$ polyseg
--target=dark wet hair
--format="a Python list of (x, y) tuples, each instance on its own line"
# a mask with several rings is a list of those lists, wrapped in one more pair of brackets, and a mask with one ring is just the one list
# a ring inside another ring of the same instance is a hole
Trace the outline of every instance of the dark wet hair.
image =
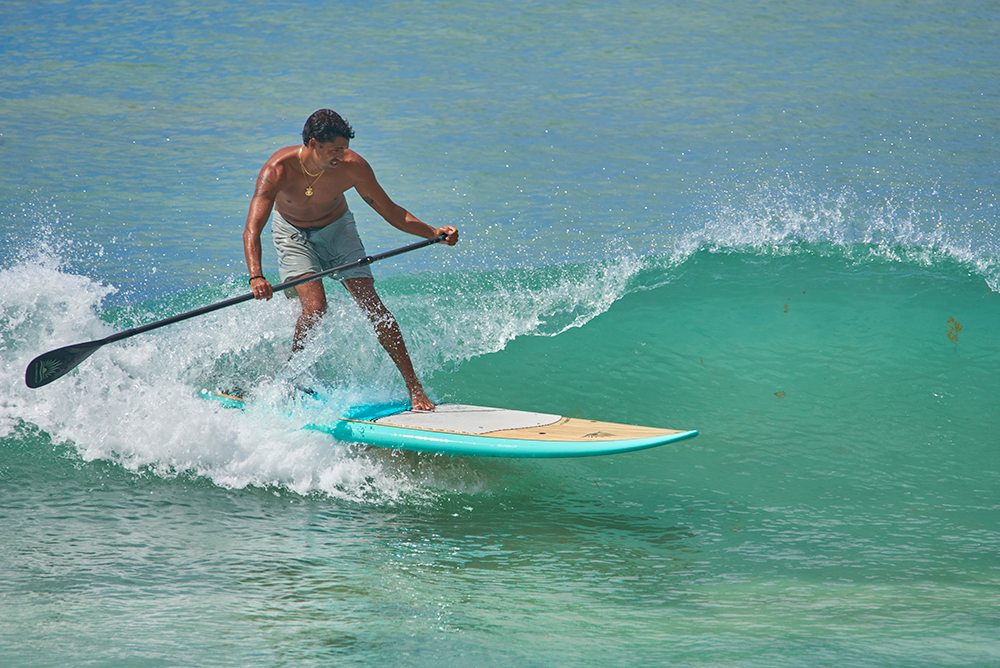
[(310, 139), (314, 138), (321, 144), (329, 143), (338, 137), (344, 138), (349, 140), (354, 138), (355, 134), (353, 129), (347, 121), (334, 111), (329, 109), (320, 109), (312, 114), (307, 120), (302, 131), (303, 144), (308, 145)]

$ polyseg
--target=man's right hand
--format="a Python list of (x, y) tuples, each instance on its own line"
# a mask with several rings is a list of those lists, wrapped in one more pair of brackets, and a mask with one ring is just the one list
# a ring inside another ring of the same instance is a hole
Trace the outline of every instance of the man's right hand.
[(264, 277), (256, 277), (249, 281), (255, 299), (261, 299), (270, 300), (273, 295), (273, 290), (271, 285)]

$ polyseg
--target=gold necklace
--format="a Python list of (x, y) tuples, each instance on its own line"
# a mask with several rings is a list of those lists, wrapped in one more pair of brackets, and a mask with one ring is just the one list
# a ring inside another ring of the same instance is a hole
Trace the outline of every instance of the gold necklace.
[(300, 163), (300, 167), (305, 175), (311, 177), (316, 176), (312, 183), (308, 184), (305, 190), (305, 195), (310, 198), (314, 193), (312, 186), (319, 180), (325, 172), (321, 169), (318, 175), (310, 173), (305, 169), (304, 164), (301, 158), (301, 147), (298, 152), (298, 159)]

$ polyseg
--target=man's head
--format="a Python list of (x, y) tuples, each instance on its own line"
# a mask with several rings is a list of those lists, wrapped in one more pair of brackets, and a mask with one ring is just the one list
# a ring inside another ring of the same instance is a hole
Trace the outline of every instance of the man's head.
[(355, 134), (350, 124), (337, 113), (329, 109), (320, 109), (312, 114), (307, 120), (302, 131), (303, 145), (309, 145), (311, 139), (316, 139), (319, 144), (326, 144), (339, 137), (349, 140), (354, 138)]

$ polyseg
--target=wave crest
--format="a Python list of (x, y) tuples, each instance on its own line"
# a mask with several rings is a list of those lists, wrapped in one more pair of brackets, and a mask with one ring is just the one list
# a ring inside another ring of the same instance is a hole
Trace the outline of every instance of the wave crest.
[(973, 229), (967, 226), (956, 230), (947, 218), (938, 192), (934, 190), (903, 194), (878, 195), (873, 193), (860, 193), (848, 187), (827, 191), (818, 191), (802, 185), (793, 176), (766, 181), (748, 192), (723, 193), (701, 214), (705, 222), (678, 238), (671, 253), (672, 263), (680, 263), (697, 251), (707, 250), (711, 252), (748, 251), (764, 254), (816, 253), (823, 249), (842, 254), (854, 262), (868, 259), (918, 263), (930, 266), (944, 259), (967, 265), (996, 292), (1000, 292), (1000, 262), (993, 227), (984, 221)]

